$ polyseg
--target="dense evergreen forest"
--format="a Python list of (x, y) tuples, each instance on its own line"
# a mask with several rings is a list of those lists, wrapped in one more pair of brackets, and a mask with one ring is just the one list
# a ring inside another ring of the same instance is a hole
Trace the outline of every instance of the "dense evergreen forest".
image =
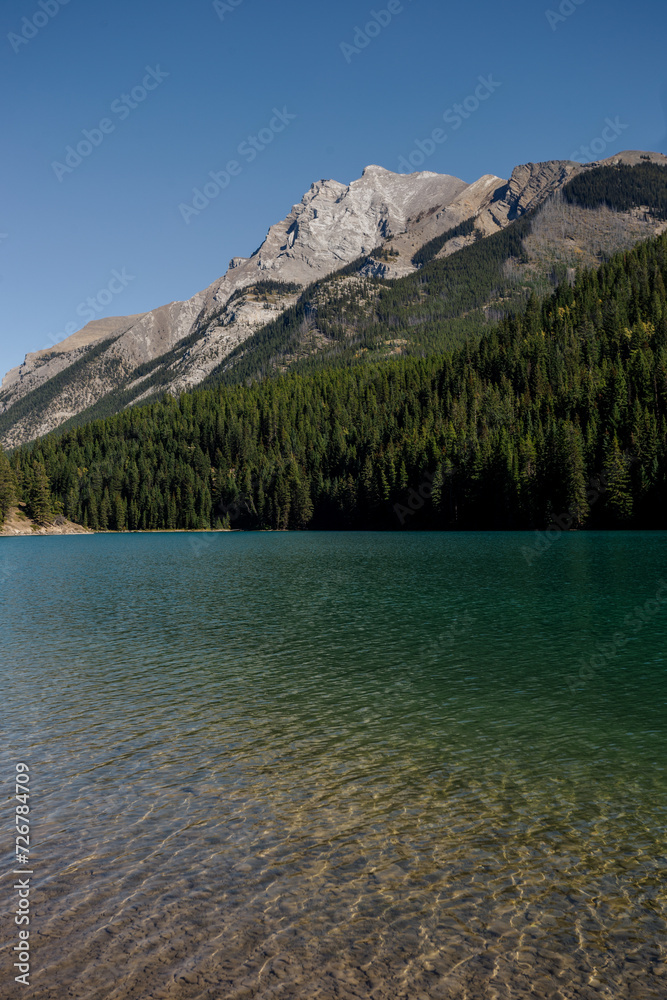
[(653, 217), (659, 219), (667, 219), (667, 168), (649, 161), (633, 166), (622, 164), (594, 168), (578, 174), (564, 188), (564, 197), (569, 202), (591, 210), (605, 204), (609, 208), (624, 212), (636, 207), (645, 206)]
[[(396, 281), (375, 280), (375, 286), (337, 291), (337, 277), (363, 272), (373, 258), (364, 257), (306, 289), (292, 308), (236, 348), (204, 385), (235, 384), (272, 375), (288, 358), (290, 370), (306, 374), (334, 366), (351, 366), (385, 357), (388, 343), (400, 341), (403, 354), (421, 356), (448, 351), (471, 339), (477, 339), (489, 328), (485, 308), (492, 304), (496, 313), (514, 313), (526, 304), (525, 280), (519, 287), (506, 275), (505, 266), (509, 260), (525, 262), (524, 239), (530, 234), (539, 208), (520, 216), (505, 229), (477, 241), (442, 260), (435, 256), (449, 238), (473, 234), (475, 220), (469, 219), (422, 247), (413, 259), (420, 270)], [(650, 205), (653, 216), (661, 218), (667, 203), (667, 167), (644, 162), (636, 167), (611, 166), (590, 169), (572, 179), (563, 189), (565, 200), (586, 209), (605, 204), (619, 211)], [(301, 357), (305, 331), (310, 323), (330, 340), (329, 348)], [(562, 280), (566, 269), (555, 267), (551, 273), (537, 277), (534, 290), (543, 295)]]
[[(289, 358), (290, 370), (304, 374), (334, 367), (349, 367), (385, 358), (388, 344), (400, 341), (403, 354), (419, 356), (448, 351), (471, 338), (478, 338), (487, 326), (483, 309), (494, 297), (524, 306), (523, 290), (518, 291), (502, 273), (507, 259), (524, 257), (522, 241), (530, 231), (534, 213), (529, 213), (500, 232), (476, 242), (447, 258), (430, 260), (419, 271), (398, 280), (368, 279), (360, 287), (340, 286), (336, 278), (353, 276), (373, 261), (365, 256), (330, 277), (314, 283), (302, 293), (295, 305), (236, 348), (207, 379), (204, 386), (229, 385), (270, 376)], [(303, 355), (304, 334), (312, 324), (331, 344), (314, 355)]]
[(50, 509), (97, 530), (218, 527), (292, 529), (504, 529), (562, 527), (667, 527), (667, 235), (618, 255), (598, 270), (580, 272), (573, 287), (565, 281), (542, 305), (533, 298), (523, 313), (508, 318), (481, 339), (446, 354), (269, 379), (252, 385), (220, 386), (162, 400), (27, 446), (0, 463), (0, 502), (13, 487), (37, 516), (45, 519), (45, 491), (51, 490)]

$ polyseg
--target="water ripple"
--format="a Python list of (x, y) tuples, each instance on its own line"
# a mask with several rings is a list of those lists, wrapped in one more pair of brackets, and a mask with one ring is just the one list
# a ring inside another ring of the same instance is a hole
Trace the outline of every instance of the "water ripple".
[[(2, 540), (15, 570), (1, 592), (5, 757), (31, 766), (36, 842), (35, 946), (32, 991), (35, 1000), (322, 998), (600, 998), (658, 1000), (667, 991), (665, 859), (667, 855), (665, 612), (659, 609), (636, 631), (635, 609), (654, 597), (667, 555), (667, 535), (566, 535), (533, 567), (522, 558), (523, 535), (240, 535), (211, 535), (198, 555), (184, 535)], [(624, 627), (626, 642), (580, 677), (580, 666)]]

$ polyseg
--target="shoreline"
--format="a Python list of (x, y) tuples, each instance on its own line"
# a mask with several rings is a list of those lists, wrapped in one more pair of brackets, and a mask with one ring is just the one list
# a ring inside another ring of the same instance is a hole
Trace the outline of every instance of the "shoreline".
[(94, 532), (75, 523), (60, 515), (56, 516), (50, 525), (39, 525), (25, 514), (19, 506), (10, 508), (0, 529), (0, 537), (36, 537), (90, 534), (94, 534)]
[[(514, 534), (542, 541), (547, 532), (539, 529), (489, 529), (485, 528), (455, 529), (396, 530), (375, 528), (349, 529), (325, 529), (321, 528), (300, 530), (292, 529), (153, 529), (125, 531), (111, 530), (93, 530), (69, 522), (67, 529), (56, 525), (41, 527), (33, 526), (20, 530), (4, 527), (0, 529), (0, 538), (117, 535), (123, 536), (138, 535), (173, 534), (204, 535), (243, 533), (248, 534), (281, 534), (285, 535), (332, 534), (415, 535), (431, 534), (444, 535), (464, 535), (475, 534), (508, 535)], [(635, 534), (645, 532), (656, 534), (664, 533), (667, 529), (663, 528), (605, 528), (587, 529), (565, 529), (558, 532), (558, 536), (567, 535)], [(547, 539), (547, 548), (556, 539)]]

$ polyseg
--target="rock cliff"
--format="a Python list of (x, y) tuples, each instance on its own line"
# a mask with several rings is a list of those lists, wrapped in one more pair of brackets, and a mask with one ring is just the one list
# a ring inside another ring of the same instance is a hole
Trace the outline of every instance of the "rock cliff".
[[(132, 403), (154, 394), (157, 379), (161, 389), (176, 393), (199, 384), (237, 346), (295, 302), (298, 290), (382, 246), (386, 251), (380, 261), (371, 263), (371, 271), (395, 279), (416, 270), (412, 258), (419, 248), (472, 216), (479, 237), (489, 236), (543, 203), (586, 167), (568, 160), (526, 164), (516, 167), (508, 181), (489, 173), (470, 184), (452, 176), (426, 172), (397, 174), (375, 165), (365, 168), (362, 177), (348, 185), (329, 179), (316, 182), (283, 220), (271, 226), (262, 245), (250, 258), (234, 257), (225, 275), (186, 302), (174, 302), (137, 316), (97, 320), (53, 348), (30, 354), (4, 377), (0, 391), (0, 416), (4, 416), (1, 440), (5, 447), (13, 447), (45, 434), (113, 393), (133, 389)], [(630, 151), (603, 162), (639, 163), (642, 156), (667, 165), (667, 156)], [(272, 282), (269, 295), (239, 297), (240, 291), (267, 282)], [(443, 256), (457, 251), (475, 236), (452, 240), (440, 251)], [(145, 380), (146, 391), (136, 394)]]

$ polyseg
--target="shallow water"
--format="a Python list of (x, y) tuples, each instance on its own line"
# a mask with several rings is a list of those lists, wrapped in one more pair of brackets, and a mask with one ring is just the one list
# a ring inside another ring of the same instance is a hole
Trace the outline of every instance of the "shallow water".
[[(17, 760), (30, 765), (34, 825), (31, 995), (35, 1000), (157, 998), (410, 998), (664, 998), (667, 994), (667, 768), (667, 604), (654, 600), (667, 570), (667, 534), (582, 534), (561, 535), (540, 557), (525, 558), (535, 537), (519, 534), (271, 534), (111, 536), (1, 539), (3, 738), (9, 792)], [(3, 872), (13, 868), (13, 831), (3, 839)], [(4, 878), (3, 910), (14, 909), (12, 885)]]

